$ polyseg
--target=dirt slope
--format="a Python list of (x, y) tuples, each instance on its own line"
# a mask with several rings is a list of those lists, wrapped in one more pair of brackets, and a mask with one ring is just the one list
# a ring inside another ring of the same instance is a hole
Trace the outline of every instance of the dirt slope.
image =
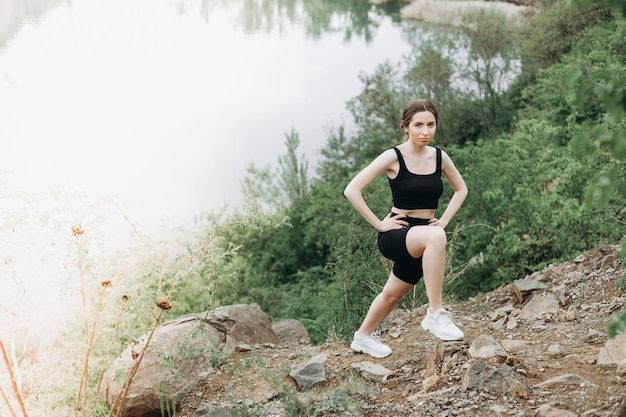
[[(545, 289), (517, 295), (513, 284), (448, 307), (466, 334), (466, 341), (454, 343), (441, 343), (419, 326), (426, 307), (410, 311), (396, 310), (386, 322), (381, 337), (395, 352), (385, 359), (374, 359), (351, 351), (344, 341), (319, 346), (261, 347), (250, 352), (238, 352), (227, 358), (188, 398), (182, 399), (178, 415), (182, 417), (234, 415), (283, 416), (307, 415), (326, 416), (626, 416), (626, 366), (598, 365), (598, 356), (608, 339), (606, 326), (612, 316), (623, 308), (626, 298), (617, 285), (624, 285), (624, 267), (618, 256), (618, 246), (612, 245), (586, 252), (574, 260), (545, 268), (527, 278), (545, 285)], [(490, 335), (505, 348), (505, 353), (484, 359), (492, 369), (505, 364), (514, 369), (514, 375), (528, 388), (528, 392), (499, 393), (492, 390), (462, 388), (463, 377), (476, 359), (469, 354), (470, 345), (479, 335)], [(288, 374), (290, 369), (319, 353), (328, 355), (324, 366), (326, 381), (305, 390), (300, 389)], [(552, 294), (559, 302), (558, 311), (532, 319), (522, 319), (519, 315), (524, 306), (537, 294)], [(392, 372), (384, 381), (375, 382), (365, 378), (352, 365), (366, 361), (379, 364)], [(562, 380), (546, 386), (537, 385), (560, 375)], [(424, 380), (434, 374), (437, 378), (431, 378), (425, 386)]]

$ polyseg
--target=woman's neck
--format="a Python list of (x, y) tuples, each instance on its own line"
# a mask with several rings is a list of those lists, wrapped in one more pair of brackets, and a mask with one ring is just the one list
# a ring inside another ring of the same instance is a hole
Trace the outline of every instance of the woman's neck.
[(429, 146), (426, 144), (415, 143), (410, 141), (406, 141), (405, 144), (406, 149), (414, 153), (419, 154), (426, 154), (429, 150)]

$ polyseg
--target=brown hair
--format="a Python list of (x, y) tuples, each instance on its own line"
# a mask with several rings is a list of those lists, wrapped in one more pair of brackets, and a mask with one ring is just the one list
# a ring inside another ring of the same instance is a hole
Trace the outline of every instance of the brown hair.
[(417, 113), (425, 111), (429, 111), (434, 115), (436, 123), (438, 124), (438, 115), (437, 111), (435, 107), (430, 101), (422, 99), (418, 99), (410, 102), (406, 106), (403, 113), (401, 125), (400, 127), (403, 128), (409, 125), (413, 116)]

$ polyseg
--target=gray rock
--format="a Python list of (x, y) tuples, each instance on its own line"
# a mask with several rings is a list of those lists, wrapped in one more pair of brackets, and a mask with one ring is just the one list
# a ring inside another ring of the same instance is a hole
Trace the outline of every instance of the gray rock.
[(559, 357), (564, 355), (564, 351), (561, 345), (557, 344), (553, 344), (548, 347), (548, 353), (553, 356)]
[(195, 413), (195, 417), (232, 417), (232, 413), (230, 408), (226, 407), (217, 407), (207, 403), (202, 403), (198, 408)]
[(506, 325), (506, 329), (508, 330), (512, 330), (518, 327), (518, 325), (517, 321), (513, 316), (509, 316)]
[(576, 374), (565, 374), (547, 380), (535, 385), (535, 387), (540, 388), (545, 388), (550, 387), (556, 385), (576, 385), (580, 387), (597, 388), (597, 386), (590, 381)]
[(526, 292), (535, 290), (540, 289), (545, 289), (548, 287), (544, 284), (530, 279), (525, 278), (523, 279), (519, 279), (514, 281), (513, 285), (521, 292)]
[[(268, 317), (257, 304), (227, 306), (216, 309), (214, 314), (204, 313), (186, 315), (169, 321), (156, 328), (146, 349), (149, 335), (145, 335), (138, 343), (128, 347), (113, 363), (103, 377), (100, 391), (107, 405), (117, 417), (139, 417), (159, 412), (164, 401), (170, 404), (176, 403), (178, 398), (188, 394), (201, 375), (211, 375), (210, 371), (213, 363), (225, 354), (224, 348), (229, 345), (234, 346), (240, 342), (253, 345), (260, 345), (266, 343), (277, 343), (278, 339), (271, 329), (271, 324)], [(132, 381), (124, 399), (121, 399), (126, 382), (132, 374)]]
[(489, 358), (497, 356), (508, 356), (502, 347), (494, 338), (489, 335), (482, 334), (475, 338), (471, 345), (469, 349), (469, 353), (472, 357), (477, 358)]
[(352, 363), (352, 367), (360, 372), (363, 377), (372, 381), (377, 382), (385, 381), (389, 375), (393, 373), (392, 371), (379, 364), (375, 364), (369, 361), (365, 361), (353, 364)]
[(525, 349), (529, 346), (530, 342), (522, 340), (506, 340), (506, 339), (501, 341), (501, 344), (506, 351), (509, 352), (516, 352), (521, 351)]
[(287, 319), (272, 323), (272, 329), (280, 341), (280, 343), (285, 345), (300, 344), (313, 345), (313, 341), (303, 324), (299, 320), (293, 319)]
[(533, 320), (537, 319), (548, 314), (552, 314), (556, 315), (559, 305), (554, 295), (550, 294), (543, 294), (541, 295), (535, 295), (524, 307), (518, 317), (519, 319)]
[(506, 365), (502, 365), (498, 368), (491, 368), (484, 360), (477, 360), (470, 366), (463, 377), (462, 388), (464, 390), (475, 388), (499, 394), (528, 395), (528, 387), (518, 379), (513, 369)]
[(289, 374), (296, 382), (300, 388), (308, 388), (315, 384), (326, 380), (324, 368), (324, 362), (326, 361), (327, 355), (323, 354), (319, 354), (310, 359), (306, 364), (292, 370)]
[(626, 335), (622, 334), (618, 334), (614, 339), (610, 339), (606, 342), (604, 347), (600, 350), (597, 362), (598, 365), (606, 365), (617, 364), (626, 358)]
[(548, 288), (545, 284), (529, 279), (525, 278), (523, 279), (519, 279), (514, 281), (512, 288), (516, 297), (518, 303), (522, 303), (527, 296), (529, 294), (536, 290)]
[(537, 410), (535, 416), (538, 417), (579, 417), (576, 413), (566, 410), (560, 409), (554, 407), (549, 404), (542, 404)]
[(226, 329), (227, 341), (240, 342), (252, 345), (275, 344), (279, 342), (278, 338), (272, 329), (272, 325), (266, 313), (262, 311), (257, 304), (250, 304), (248, 305), (240, 304), (221, 307), (215, 309), (212, 319), (223, 325)]

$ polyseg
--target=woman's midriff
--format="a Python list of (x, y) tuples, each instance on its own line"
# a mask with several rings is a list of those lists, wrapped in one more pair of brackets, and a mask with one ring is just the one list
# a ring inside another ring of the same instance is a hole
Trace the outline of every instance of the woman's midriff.
[(399, 209), (393, 206), (391, 210), (394, 213), (401, 214), (405, 215), (409, 217), (429, 219), (433, 218), (435, 214), (436, 210), (432, 209), (415, 209), (411, 210), (403, 209)]

